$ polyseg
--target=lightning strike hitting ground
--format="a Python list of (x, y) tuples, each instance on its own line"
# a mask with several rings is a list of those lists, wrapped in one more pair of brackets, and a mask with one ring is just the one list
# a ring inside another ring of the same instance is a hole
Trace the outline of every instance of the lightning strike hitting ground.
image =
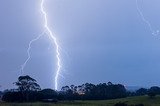
[(44, 26), (46, 30), (48, 33), (49, 34), (47, 34), (50, 39), (52, 42), (56, 47), (56, 53), (57, 63), (57, 67), (55, 79), (55, 88), (57, 91), (58, 87), (58, 79), (60, 74), (61, 68), (60, 52), (60, 48), (58, 43), (57, 40), (57, 39), (49, 27), (48, 24), (47, 14), (44, 8), (44, 1), (46, 0), (41, 0), (41, 11), (44, 17)]
[(153, 29), (151, 24), (145, 17), (138, 4), (138, 0), (136, 0), (136, 4), (137, 10), (140, 15), (142, 19), (148, 26), (153, 36), (154, 34), (155, 36), (159, 35), (159, 30), (155, 30)]

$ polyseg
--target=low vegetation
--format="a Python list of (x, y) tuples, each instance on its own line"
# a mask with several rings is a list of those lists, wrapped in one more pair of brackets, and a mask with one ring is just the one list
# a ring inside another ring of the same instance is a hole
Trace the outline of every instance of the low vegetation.
[[(107, 100), (97, 100), (81, 101), (63, 101), (56, 103), (58, 104), (50, 103), (42, 103), (38, 102), (34, 103), (0, 103), (0, 106), (116, 106), (114, 105), (118, 103), (122, 103), (127, 104), (127, 106), (144, 106), (142, 105), (147, 106), (160, 106), (160, 96), (157, 96), (153, 99), (152, 99), (147, 96), (141, 96), (137, 97), (130, 97), (121, 99)], [(126, 105), (116, 105), (119, 106), (124, 106)]]

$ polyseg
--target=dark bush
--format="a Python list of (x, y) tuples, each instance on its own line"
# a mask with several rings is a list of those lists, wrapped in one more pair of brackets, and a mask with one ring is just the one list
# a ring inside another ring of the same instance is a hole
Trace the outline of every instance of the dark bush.
[(2, 100), (6, 102), (34, 102), (39, 100), (39, 97), (38, 92), (34, 91), (22, 92), (24, 93), (16, 91), (14, 92), (5, 92), (3, 96), (2, 95)]
[(120, 103), (117, 103), (113, 106), (129, 106), (125, 103), (124, 103), (118, 102)]
[(23, 100), (22, 96), (20, 95), (23, 95), (19, 92), (8, 92), (4, 93), (4, 94), (2, 98), (3, 101), (8, 102), (22, 102)]
[(57, 92), (51, 89), (45, 89), (40, 91), (39, 92), (39, 99), (42, 100), (55, 100), (57, 98), (58, 94)]

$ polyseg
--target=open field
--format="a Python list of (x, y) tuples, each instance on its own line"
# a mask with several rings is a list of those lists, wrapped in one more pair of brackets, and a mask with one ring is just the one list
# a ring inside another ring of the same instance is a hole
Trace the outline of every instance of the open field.
[(122, 99), (108, 100), (91, 101), (82, 101), (66, 102), (61, 102), (56, 104), (48, 103), (1, 103), (0, 106), (112, 106), (116, 103), (120, 102), (124, 102), (131, 105), (132, 104), (138, 104), (142, 103), (146, 106), (160, 106), (160, 96), (155, 97), (157, 98), (151, 99), (147, 96), (142, 96), (140, 97), (131, 97)]

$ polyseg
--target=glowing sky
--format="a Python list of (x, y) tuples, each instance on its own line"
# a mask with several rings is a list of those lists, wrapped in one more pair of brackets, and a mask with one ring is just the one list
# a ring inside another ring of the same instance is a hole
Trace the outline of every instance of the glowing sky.
[[(97, 83), (110, 81), (116, 83), (121, 83), (127, 85), (145, 86), (158, 85), (160, 81), (159, 77), (160, 73), (160, 36), (153, 36), (147, 26), (142, 20), (136, 9), (136, 4), (135, 0), (46, 0), (45, 7), (49, 14), (49, 25), (56, 34), (63, 51), (61, 51), (64, 66), (63, 69), (63, 77), (60, 78), (59, 85), (81, 84), (86, 82)], [(0, 68), (0, 85), (4, 88), (10, 88), (14, 85), (12, 83), (16, 81), (17, 77), (20, 73), (20, 67), (27, 57), (27, 53), (26, 53), (29, 41), (39, 35), (43, 30), (43, 17), (40, 11), (40, 4), (39, 0), (4, 0), (0, 2)], [(31, 61), (29, 62), (24, 70), (25, 74), (29, 74), (37, 80), (43, 88), (54, 87), (54, 81), (53, 81), (55, 74), (53, 70), (55, 70), (55, 62), (56, 58), (53, 53), (55, 53), (55, 48), (51, 46), (50, 40), (45, 36), (33, 44), (31, 51)], [(142, 2), (139, 0), (139, 4), (145, 17), (149, 20), (155, 30), (160, 29), (160, 14), (158, 13), (160, 9), (159, 5), (160, 1), (158, 0), (146, 0)]]

